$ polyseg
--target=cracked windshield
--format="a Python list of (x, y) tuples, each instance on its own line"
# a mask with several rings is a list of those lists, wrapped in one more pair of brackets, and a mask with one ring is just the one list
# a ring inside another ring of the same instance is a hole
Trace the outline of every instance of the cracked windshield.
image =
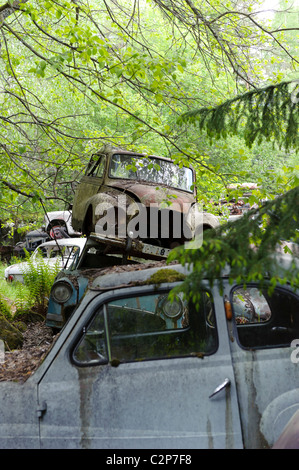
[(180, 168), (174, 164), (170, 162), (156, 158), (148, 158), (136, 157), (129, 155), (124, 155), (114, 154), (111, 160), (110, 171), (110, 176), (116, 178), (123, 178), (127, 179), (148, 181), (159, 184), (164, 184), (179, 189), (192, 192), (193, 178), (193, 173), (191, 169), (184, 167)]

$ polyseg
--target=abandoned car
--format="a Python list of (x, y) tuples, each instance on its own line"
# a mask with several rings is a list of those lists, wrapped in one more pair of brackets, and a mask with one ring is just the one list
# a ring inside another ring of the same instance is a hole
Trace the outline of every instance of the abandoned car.
[[(176, 449), (243, 448), (270, 448), (277, 441), (286, 423), (299, 408), (298, 361), (293, 360), (293, 340), (299, 337), (299, 291), (287, 285), (277, 286), (272, 294), (253, 283), (246, 285), (228, 282), (224, 272), (222, 293), (217, 282), (204, 281), (197, 289), (201, 294), (198, 302), (187, 301), (181, 293), (180, 286), (188, 271), (179, 264), (160, 268), (133, 266), (119, 273), (114, 270), (91, 277), (86, 293), (38, 368), (24, 383), (0, 382), (1, 409), (0, 448), (43, 448)], [(176, 286), (177, 290), (172, 299), (168, 292)], [(281, 255), (280, 265), (285, 261)]]
[[(54, 330), (59, 330), (69, 318), (80, 301), (86, 290), (91, 278), (112, 269), (116, 272), (121, 269), (121, 267), (124, 263), (124, 258), (123, 253), (105, 254), (100, 243), (95, 239), (88, 237), (82, 251), (76, 255), (72, 263), (60, 271), (56, 277), (51, 289), (48, 305), (48, 309), (46, 319), (46, 324)], [(151, 260), (145, 260), (142, 258), (131, 258), (126, 260), (126, 264), (138, 264), (151, 263)], [(154, 262), (154, 265), (158, 266), (160, 262)]]
[(48, 234), (41, 229), (37, 229), (27, 233), (25, 236), (25, 240), (23, 241), (18, 242), (15, 246), (13, 252), (15, 256), (20, 257), (24, 257), (26, 256), (26, 252), (30, 253), (34, 252), (37, 247), (42, 243), (44, 243), (50, 240), (50, 238)]
[[(30, 263), (37, 265), (40, 256), (46, 264), (50, 267), (53, 267), (65, 268), (71, 265), (76, 254), (79, 255), (85, 245), (86, 239), (82, 238), (70, 238), (68, 239), (52, 240), (39, 245), (32, 254), (30, 258)], [(28, 271), (29, 267), (29, 263), (26, 261), (14, 264), (7, 267), (4, 273), (5, 278), (8, 282), (15, 281), (24, 282), (24, 272)]]
[(77, 187), (74, 198), (72, 210), (72, 222), (74, 229), (88, 235), (95, 233), (109, 239), (113, 238), (124, 239), (129, 237), (161, 248), (165, 254), (165, 249), (170, 249), (193, 239), (200, 231), (218, 226), (220, 221), (214, 215), (201, 211), (196, 203), (195, 182), (195, 174), (194, 169), (175, 165), (171, 159), (134, 153), (122, 149), (105, 146), (102, 150), (92, 156), (85, 173)]
[[(60, 238), (76, 237), (80, 237), (81, 233), (75, 231), (72, 225), (72, 211), (68, 210), (58, 211), (47, 212), (44, 218), (44, 229), (51, 239)], [(63, 234), (64, 236), (60, 235)]]

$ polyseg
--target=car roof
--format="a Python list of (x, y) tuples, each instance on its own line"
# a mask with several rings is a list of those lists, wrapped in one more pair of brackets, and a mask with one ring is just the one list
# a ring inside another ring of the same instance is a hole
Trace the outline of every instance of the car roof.
[(103, 269), (101, 274), (94, 278), (90, 286), (91, 290), (104, 290), (118, 287), (122, 287), (133, 284), (141, 283), (155, 283), (154, 279), (151, 281), (152, 276), (162, 269), (170, 271), (170, 270), (174, 270), (178, 273), (177, 280), (172, 272), (172, 279), (170, 282), (166, 273), (159, 279), (159, 283), (172, 282), (182, 280), (182, 275), (185, 276), (190, 272), (187, 268), (179, 264), (172, 264), (168, 265), (163, 261), (150, 263), (125, 265)]
[(43, 247), (58, 245), (65, 246), (78, 246), (82, 249), (85, 246), (86, 242), (86, 238), (64, 238), (62, 239), (58, 239), (45, 242), (39, 245), (38, 248)]
[[(104, 154), (110, 156), (116, 154), (132, 155), (136, 155), (142, 157), (156, 158), (159, 159), (175, 164), (173, 160), (171, 158), (143, 153), (129, 151), (121, 148), (115, 147), (106, 146), (101, 149), (93, 153), (93, 155), (99, 155)], [(191, 165), (190, 168), (192, 169)]]
[[(132, 285), (143, 284), (157, 284), (177, 282), (182, 280), (186, 276), (192, 272), (189, 267), (176, 263), (166, 265), (167, 261), (160, 261), (151, 263), (124, 265), (102, 269), (100, 268), (97, 277), (93, 271), (93, 279), (90, 285), (90, 290), (104, 290)], [(292, 267), (294, 261), (297, 269), (299, 269), (299, 258), (293, 258), (291, 254), (275, 253), (273, 257), (275, 269), (275, 274), (282, 276)], [(178, 274), (177, 278), (172, 275), (170, 280), (165, 271), (157, 280), (152, 276), (162, 269), (169, 270), (175, 270)], [(224, 268), (220, 277), (223, 279), (229, 277), (229, 268)], [(265, 273), (265, 278), (269, 277), (269, 273)]]

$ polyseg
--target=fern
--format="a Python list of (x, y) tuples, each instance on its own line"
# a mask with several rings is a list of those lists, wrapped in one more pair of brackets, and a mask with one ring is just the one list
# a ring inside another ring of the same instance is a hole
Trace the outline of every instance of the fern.
[(57, 274), (61, 268), (58, 259), (55, 264), (49, 264), (41, 255), (34, 258), (31, 257), (27, 259), (27, 266), (22, 271), (24, 283), (28, 290), (28, 302), (30, 302), (39, 313), (46, 314), (48, 299), (52, 285)]
[(0, 293), (0, 315), (4, 316), (6, 319), (10, 320), (12, 319), (12, 315), (10, 307), (8, 303)]

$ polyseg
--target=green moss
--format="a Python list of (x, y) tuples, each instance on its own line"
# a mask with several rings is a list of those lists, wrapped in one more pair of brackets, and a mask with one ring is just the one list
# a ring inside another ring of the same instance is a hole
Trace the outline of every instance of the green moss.
[(27, 330), (27, 325), (22, 321), (15, 321), (17, 322), (13, 322), (13, 326), (19, 330), (19, 331), (23, 333), (24, 332)]
[(168, 283), (177, 282), (185, 280), (186, 276), (183, 274), (173, 269), (169, 269), (165, 268), (166, 269), (161, 269), (151, 276), (146, 282), (146, 284), (150, 284), (159, 285), (163, 283)]
[(21, 332), (5, 319), (5, 317), (0, 315), (0, 338), (10, 350), (15, 349), (22, 346), (23, 340), (23, 336)]
[(14, 316), (14, 323), (19, 322), (21, 322), (27, 325), (27, 324), (31, 323), (40, 322), (44, 321), (44, 316), (40, 313), (28, 308), (22, 308), (17, 310)]

